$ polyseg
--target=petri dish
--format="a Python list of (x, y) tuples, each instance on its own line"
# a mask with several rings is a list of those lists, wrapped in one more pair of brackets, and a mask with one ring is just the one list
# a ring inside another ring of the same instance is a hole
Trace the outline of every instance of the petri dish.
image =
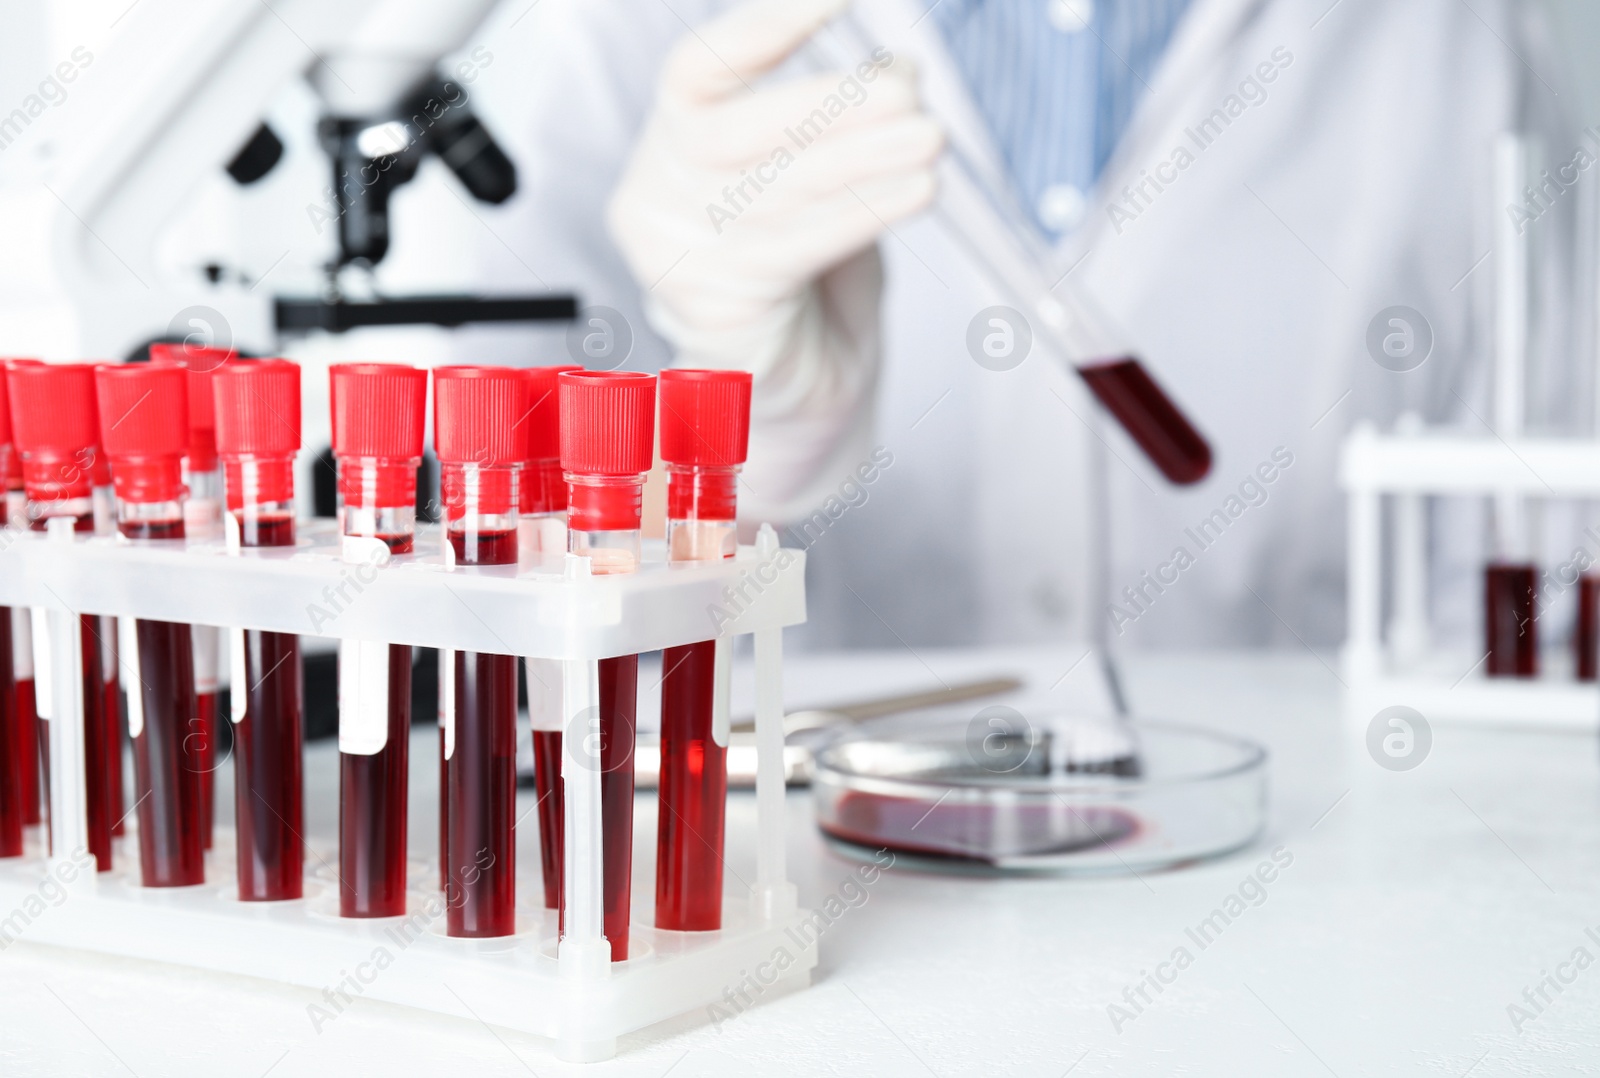
[[(1000, 737), (967, 714), (916, 713), (861, 724), (817, 747), (813, 787), (817, 821), (824, 835), (844, 855), (868, 858), (888, 848), (902, 865), (940, 871), (989, 873), (1118, 874), (1168, 869), (1228, 853), (1253, 843), (1264, 827), (1267, 801), (1266, 750), (1251, 741), (1183, 724), (1060, 716), (1020, 723)], [(1069, 770), (1063, 763), (1060, 745), (1098, 740), (1092, 731), (1110, 728), (1136, 749), (1136, 760), (1119, 759), (1116, 766)]]

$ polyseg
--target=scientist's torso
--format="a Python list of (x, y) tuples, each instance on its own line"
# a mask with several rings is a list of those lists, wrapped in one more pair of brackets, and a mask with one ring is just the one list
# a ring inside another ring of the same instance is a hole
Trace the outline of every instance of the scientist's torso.
[[(1485, 190), (1490, 140), (1526, 107), (1538, 126), (1540, 86), (1505, 42), (1521, 40), (1506, 6), (1360, 0), (1192, 0), (1075, 229), (1054, 244), (1052, 273), (1093, 294), (1212, 445), (1214, 466), (1204, 482), (1173, 488), (1122, 432), (1100, 422), (1081, 382), (1037, 341), (1017, 364), (986, 362), (971, 332), (982, 311), (1007, 303), (934, 217), (914, 218), (883, 237), (882, 365), (870, 479), (846, 480), (792, 540), (809, 548), (812, 643), (912, 646), (1068, 638), (1183, 646), (1337, 641), (1343, 630), (1344, 512), (1334, 473), (1340, 439), (1362, 418), (1386, 424), (1408, 408), (1434, 420), (1457, 416), (1482, 388), (1483, 309), (1490, 219)], [(658, 66), (675, 39), (726, 3), (568, 0), (506, 31), (519, 68), (485, 91), (525, 162), (514, 244), (540, 269), (576, 271), (585, 302), (621, 310), (636, 336), (628, 367), (648, 369), (671, 360), (642, 317), (639, 288), (603, 234), (602, 209), (648, 107)], [(857, 17), (874, 39), (917, 65), (928, 107), (967, 154), (1003, 172), (968, 88), (920, 0), (856, 0)], [(1379, 365), (1368, 332), (1393, 307), (1421, 314), (1432, 351), (1414, 370)], [(1107, 543), (1098, 545), (1093, 521), (1101, 496), (1111, 505)], [(1093, 586), (1102, 557), (1108, 587)]]

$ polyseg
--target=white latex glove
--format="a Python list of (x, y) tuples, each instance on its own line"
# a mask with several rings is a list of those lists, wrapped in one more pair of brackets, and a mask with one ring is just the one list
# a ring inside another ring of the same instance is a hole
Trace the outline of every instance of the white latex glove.
[(878, 359), (877, 308), (882, 286), (874, 242), (888, 226), (927, 207), (935, 195), (933, 164), (943, 145), (942, 131), (920, 108), (911, 63), (882, 49), (852, 71), (807, 76), (768, 86), (756, 84), (848, 4), (848, 0), (753, 0), (680, 39), (663, 69), (656, 103), (609, 206), (609, 229), (643, 289), (650, 321), (677, 349), (679, 365), (747, 368), (757, 375), (751, 457), (742, 494), (752, 493), (751, 516), (773, 520), (790, 516), (860, 461)]

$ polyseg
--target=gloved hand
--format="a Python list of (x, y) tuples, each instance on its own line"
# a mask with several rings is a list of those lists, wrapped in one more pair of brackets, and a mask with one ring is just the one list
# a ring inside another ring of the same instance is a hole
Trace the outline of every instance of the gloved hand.
[(676, 347), (680, 365), (750, 368), (757, 377), (748, 486), (757, 493), (757, 515), (781, 516), (774, 506), (802, 500), (802, 489), (829, 472), (828, 462), (858, 438), (876, 379), (878, 302), (882, 285), (874, 242), (888, 226), (925, 208), (935, 196), (933, 164), (944, 143), (940, 128), (920, 110), (911, 63), (882, 48), (852, 69), (762, 85), (757, 83), (846, 5), (849, 0), (751, 0), (679, 40), (663, 69), (656, 104), (609, 205), (608, 226), (643, 289), (650, 322)]

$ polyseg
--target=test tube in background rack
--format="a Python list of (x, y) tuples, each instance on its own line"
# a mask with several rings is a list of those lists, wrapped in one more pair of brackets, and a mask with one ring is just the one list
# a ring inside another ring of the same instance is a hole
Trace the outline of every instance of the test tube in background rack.
[[(707, 931), (721, 928), (727, 744), (726, 707), (731, 642), (725, 638), (669, 648), (663, 653), (656, 895), (656, 927), (676, 931)], [(667, 555), (671, 563), (719, 562), (735, 556), (737, 544), (735, 523), (738, 473), (747, 456), (752, 375), (743, 371), (675, 369), (660, 372), (660, 452), (668, 473)]]
[[(520, 372), (528, 384), (529, 406), (519, 429), (525, 433), (525, 458), (519, 483), (520, 521), (520, 561), (535, 564), (564, 557), (567, 547), (568, 488), (560, 464), (559, 375), (565, 371), (580, 371), (582, 367), (567, 365), (525, 369)], [(560, 775), (563, 721), (562, 692), (562, 665), (559, 661), (526, 656), (524, 664), (536, 789), (543, 889), (546, 908), (561, 909), (563, 848), (563, 788)]]
[[(404, 915), (406, 890), (408, 747), (411, 712), (411, 646), (341, 638), (339, 646), (340, 837), (340, 913), (346, 917), (387, 917)], [(426, 370), (390, 364), (345, 364), (330, 367), (332, 447), (338, 466), (338, 489), (345, 558), (371, 573), (392, 555), (412, 554), (415, 544), (417, 471), (422, 457), (428, 377)]]
[[(40, 721), (37, 713), (31, 613), (26, 607), (9, 609), (9, 623), (16, 733), (19, 740), (18, 756), (24, 763), (18, 774), (23, 826), (37, 826), (42, 822), (41, 807), (44, 765)], [(26, 503), (20, 455), (10, 437), (11, 423), (9, 403), (6, 397), (4, 373), (0, 371), (0, 407), (10, 449), (5, 462), (5, 527), (21, 530), (27, 528)]]
[[(50, 520), (68, 520), (73, 534), (88, 535), (95, 531), (92, 469), (98, 437), (94, 368), (87, 364), (11, 363), (7, 375), (14, 441), (22, 456), (29, 528), (47, 532)], [(80, 686), (85, 766), (85, 803), (88, 851), (96, 860), (98, 872), (112, 869), (112, 832), (114, 825), (111, 779), (116, 742), (106, 736), (114, 732), (107, 723), (100, 617), (78, 614)], [(44, 707), (44, 721), (68, 721), (78, 717), (59, 714), (61, 701), (53, 714)]]
[[(187, 371), (188, 443), (184, 459), (184, 480), (187, 490), (183, 515), (188, 540), (215, 541), (223, 539), (224, 483), (216, 446), (212, 376), (217, 369), (239, 357), (233, 350), (186, 344), (153, 344), (150, 348), (150, 362), (179, 364)], [(212, 848), (215, 812), (215, 774), (221, 763), (216, 759), (223, 629), (213, 626), (191, 625), (196, 708), (188, 736), (191, 755), (200, 771), (201, 793), (201, 829), (204, 848)]]
[[(196, 710), (190, 626), (146, 618), (119, 618), (121, 660), (125, 665), (129, 733), (134, 749), (141, 879), (145, 887), (189, 886), (204, 883), (200, 771), (193, 753), (189, 724)], [(113, 471), (120, 533), (126, 540), (181, 544), (185, 538), (181, 458), (187, 446), (187, 373), (168, 363), (99, 367), (96, 373), (101, 441)]]
[[(0, 857), (15, 857), (23, 854), (27, 798), (30, 787), (37, 814), (37, 746), (28, 728), (33, 716), (22, 713), (18, 690), (19, 658), (14, 644), (19, 622), (11, 608), (0, 608)], [(3, 380), (0, 379), (0, 474), (8, 474), (15, 454), (12, 443), (10, 413)], [(23, 625), (23, 629), (31, 633), (31, 626)]]
[[(444, 649), (439, 656), (443, 697), (444, 806), (448, 819), (442, 855), (448, 936), (473, 938), (506, 936), (515, 932), (515, 800), (517, 657)], [(455, 366), (435, 369), (435, 453), (440, 463), (442, 499), (446, 518), (446, 560), (451, 567), (516, 566), (518, 556), (518, 487), (521, 441), (517, 425), (527, 411), (527, 382), (510, 368)]]
[[(656, 377), (638, 372), (568, 372), (559, 375), (562, 466), (569, 486), (568, 541), (570, 553), (591, 559), (591, 572), (598, 575), (636, 572), (641, 558), (642, 492), (653, 458)], [(631, 655), (602, 659), (598, 664), (599, 700), (598, 757), (585, 763), (600, 769), (602, 829), (603, 927), (615, 962), (628, 958), (631, 887), (635, 734), (638, 656)], [(572, 761), (576, 750), (568, 748), (562, 764)]]
[[(1484, 572), (1485, 672), (1490, 676), (1534, 677), (1538, 674), (1537, 591), (1538, 569), (1530, 557), (1532, 545), (1524, 499), (1510, 491), (1496, 495), (1491, 509), (1493, 555)], [(1524, 394), (1530, 306), (1530, 240), (1506, 214), (1497, 214), (1495, 230), (1493, 395), (1494, 433), (1504, 441), (1521, 437), (1524, 427)], [(1502, 134), (1496, 142), (1493, 156), (1495, 206), (1520, 204), (1529, 174), (1527, 141), (1515, 134)]]
[[(235, 801), (238, 897), (245, 902), (302, 898), (304, 853), (302, 732), (303, 690), (299, 643), (295, 634), (231, 628), (230, 635), (232, 688), (230, 714), (234, 725)], [(269, 359), (226, 364), (212, 375), (217, 446), (224, 467), (226, 495), (225, 527), (229, 546), (241, 549), (294, 546), (293, 461), (301, 442), (300, 367), (286, 360)]]

